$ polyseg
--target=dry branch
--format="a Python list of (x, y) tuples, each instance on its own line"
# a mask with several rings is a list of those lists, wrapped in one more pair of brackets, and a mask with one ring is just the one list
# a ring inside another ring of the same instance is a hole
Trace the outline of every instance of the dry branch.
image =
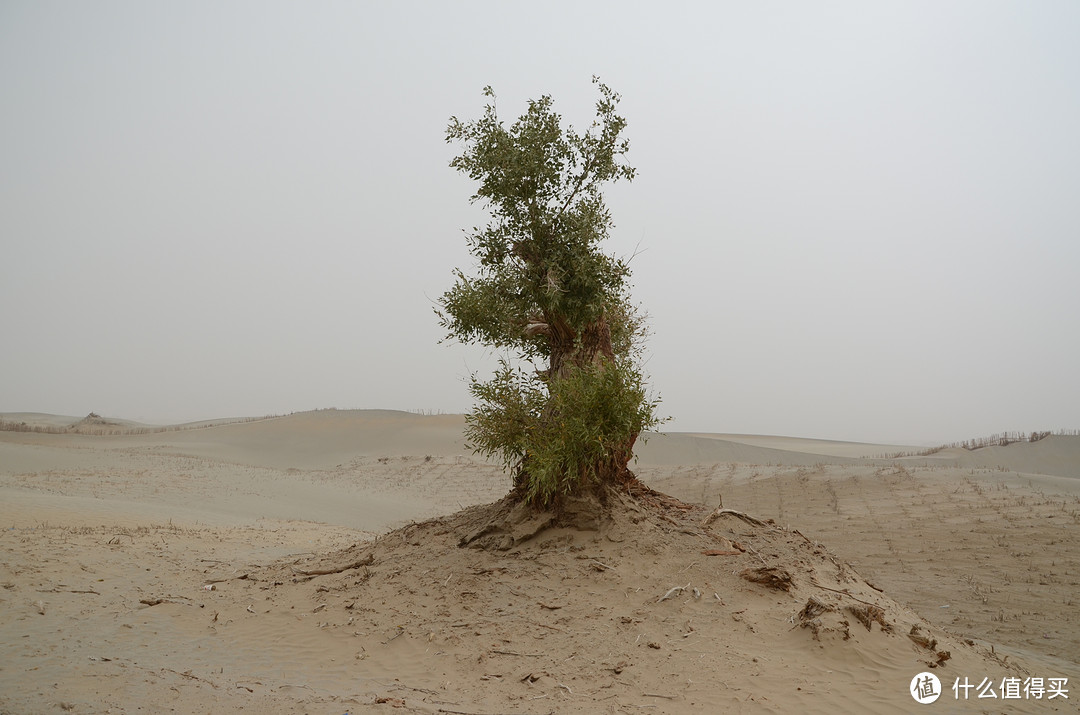
[(658, 599), (657, 603), (662, 602), (684, 591), (690, 587), (690, 583), (685, 586), (677, 586), (672, 588), (662, 596)]
[(369, 553), (367, 556), (353, 563), (342, 566), (324, 569), (303, 570), (293, 567), (292, 571), (296, 574), (306, 576), (316, 576), (334, 574), (373, 564), (373, 554)]
[(721, 516), (734, 516), (752, 525), (763, 527), (768, 525), (764, 522), (737, 510), (718, 507), (702, 523), (702, 527), (706, 527)]
[(815, 579), (810, 578), (810, 582), (816, 587), (846, 596), (869, 606), (875, 606), (877, 605), (854, 596), (846, 590), (840, 590), (819, 584)]
[(222, 578), (205, 580), (207, 585), (225, 582), (231, 580), (251, 580), (250, 574), (246, 573), (244, 575)]
[(196, 606), (203, 608), (205, 604), (198, 604), (186, 599), (169, 597), (142, 599), (139, 602), (148, 606), (155, 606), (164, 603), (174, 603), (183, 605)]

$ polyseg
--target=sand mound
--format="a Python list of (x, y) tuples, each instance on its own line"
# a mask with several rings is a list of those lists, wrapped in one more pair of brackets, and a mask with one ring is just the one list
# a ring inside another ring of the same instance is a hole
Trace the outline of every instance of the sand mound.
[[(931, 668), (945, 680), (952, 673), (1019, 674), (984, 649), (938, 629), (879, 590), (822, 546), (795, 532), (732, 510), (705, 510), (651, 493), (639, 499), (613, 493), (597, 513), (579, 509), (570, 515), (534, 514), (532, 520), (514, 517), (515, 506), (505, 500), (403, 528), (378, 539), (330, 555), (278, 564), (251, 575), (261, 581), (258, 613), (272, 614), (285, 603), (303, 603), (321, 629), (353, 639), (358, 704), (389, 704), (421, 712), (591, 712), (647, 707), (658, 712), (805, 711), (850, 706), (852, 692), (861, 687), (875, 694), (864, 702), (866, 712), (891, 712), (914, 703), (905, 686), (914, 674)], [(521, 527), (498, 533), (489, 527), (500, 523)]]

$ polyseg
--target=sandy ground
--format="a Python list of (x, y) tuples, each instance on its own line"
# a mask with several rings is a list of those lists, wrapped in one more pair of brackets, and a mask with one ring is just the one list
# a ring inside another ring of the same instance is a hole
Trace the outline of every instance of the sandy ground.
[[(343, 713), (407, 711), (488, 714), (570, 712), (916, 712), (922, 707), (907, 693), (912, 677), (925, 670), (941, 677), (943, 696), (931, 707), (941, 712), (1080, 712), (1080, 608), (1080, 437), (1051, 437), (1037, 443), (895, 460), (874, 459), (907, 447), (740, 435), (664, 434), (643, 445), (636, 471), (647, 485), (682, 500), (681, 506), (650, 498), (608, 504), (601, 519), (540, 530), (528, 521), (490, 530), (499, 515), (492, 507), (509, 485), (496, 467), (465, 454), (459, 417), (376, 411), (320, 411), (267, 420), (134, 435), (0, 433), (0, 712), (5, 713)], [(1003, 683), (1035, 685), (1031, 678), (1062, 679), (1067, 694), (1003, 698)], [(976, 686), (991, 679), (998, 698), (956, 698), (952, 685), (964, 679)], [(791, 578), (783, 589), (747, 580), (761, 568)], [(461, 547), (462, 538), (484, 532), (488, 549)], [(720, 503), (738, 514), (709, 517)]]

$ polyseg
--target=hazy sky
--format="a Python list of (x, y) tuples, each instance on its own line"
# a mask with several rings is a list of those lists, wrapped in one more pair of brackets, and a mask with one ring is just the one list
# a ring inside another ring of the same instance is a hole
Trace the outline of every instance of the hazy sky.
[(639, 179), (607, 193), (617, 226), (609, 251), (634, 257), (634, 294), (653, 318), (647, 368), (673, 430), (726, 431), (874, 441), (943, 442), (1001, 431), (1080, 427), (1080, 8), (1077, 2), (544, 2), (3, 2), (0, 21), (0, 409), (168, 421), (287, 412), (323, 407), (467, 410), (469, 371), (488, 372), (493, 356), (456, 344), (441, 344), (432, 302), (452, 284), (452, 268), (472, 266), (461, 230), (484, 222), (468, 180), (452, 171), (444, 132), (449, 116), (479, 117), (485, 84), (496, 88), (500, 113), (512, 121), (531, 97), (550, 93), (563, 117), (583, 129), (593, 114), (595, 73), (620, 93)]

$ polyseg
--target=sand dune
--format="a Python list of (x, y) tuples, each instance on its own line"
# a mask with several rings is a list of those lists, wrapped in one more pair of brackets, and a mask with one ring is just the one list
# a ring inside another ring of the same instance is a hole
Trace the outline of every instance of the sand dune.
[(804, 451), (771, 445), (785, 444), (794, 447), (811, 446), (797, 443), (793, 440), (769, 440), (764, 438), (746, 441), (737, 441), (734, 436), (730, 439), (719, 436), (685, 433), (664, 433), (647, 436), (643, 444), (636, 452), (640, 464), (651, 465), (710, 464), (720, 462), (735, 462), (780, 465), (811, 465), (827, 461), (834, 463), (856, 463), (855, 457), (833, 455), (827, 456), (820, 452)]
[(785, 436), (734, 434), (707, 433), (686, 433), (694, 437), (722, 440), (735, 443), (805, 454), (814, 454), (833, 457), (873, 458), (902, 451), (919, 451), (920, 447), (891, 444), (869, 443), (789, 437)]
[(980, 468), (998, 468), (1013, 471), (1073, 478), (1080, 478), (1080, 438), (1073, 436), (1050, 436), (1033, 443), (1021, 442), (1003, 446), (990, 446), (970, 451), (960, 448), (944, 450), (928, 458), (907, 457), (904, 462)]
[[(422, 416), (398, 411), (326, 411), (144, 434), (93, 435), (0, 431), (0, 712), (308, 712), (620, 712), (905, 712), (917, 705), (907, 692), (909, 680), (944, 648), (951, 656), (934, 670), (949, 687), (956, 677), (1070, 677), (1080, 663), (1080, 628), (1074, 614), (1080, 572), (1080, 437), (1050, 437), (1038, 442), (893, 460), (873, 458), (905, 447), (779, 437), (672, 433), (650, 437), (635, 468), (645, 482), (689, 505), (620, 512), (591, 530), (556, 528), (496, 553), (457, 548), (463, 509), (497, 501), (510, 485), (498, 468), (466, 453), (460, 416)], [(783, 593), (740, 579), (736, 572), (767, 565), (789, 569), (796, 588)], [(769, 522), (702, 528), (703, 517), (722, 504)], [(1080, 693), (1069, 698), (1015, 703), (1010, 711), (1075, 712)], [(878, 604), (885, 624), (854, 625), (859, 604)], [(916, 625), (942, 646), (928, 651), (902, 633)], [(938, 705), (943, 711), (977, 712), (946, 691)], [(297, 574), (366, 560), (370, 562), (322, 576)], [(811, 598), (829, 607), (818, 616), (798, 616)], [(435, 517), (386, 539), (371, 540), (393, 528)], [(674, 586), (688, 587), (669, 602), (656, 600)], [(60, 426), (63, 418), (21, 415)]]

